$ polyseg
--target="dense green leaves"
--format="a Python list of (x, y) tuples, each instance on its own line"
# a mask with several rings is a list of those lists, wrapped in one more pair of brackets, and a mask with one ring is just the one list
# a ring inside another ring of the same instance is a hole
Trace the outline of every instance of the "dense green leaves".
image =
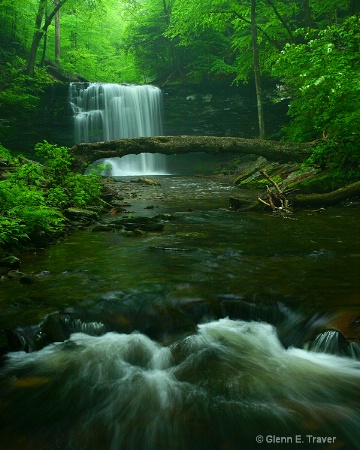
[[(349, 167), (359, 166), (360, 161), (358, 141), (360, 134), (360, 19), (351, 16), (342, 26), (331, 26), (322, 31), (302, 34), (304, 43), (287, 45), (278, 61), (273, 73), (283, 80), (286, 93), (291, 98), (289, 113), (292, 119), (287, 129), (287, 135), (289, 139), (300, 141), (307, 141), (315, 139), (323, 139), (324, 144), (320, 145), (312, 160), (330, 168), (349, 174)], [(351, 178), (357, 177), (354, 171)]]
[[(250, 0), (145, 0), (120, 1), (116, 0), (62, 0), (60, 11), (61, 37), (61, 63), (64, 68), (92, 80), (114, 82), (146, 82), (155, 78), (167, 80), (168, 76), (206, 78), (209, 73), (220, 74), (232, 74), (237, 81), (246, 80), (252, 71), (251, 54)], [(351, 7), (351, 0), (256, 0), (259, 51), (263, 73), (268, 73), (281, 48), (287, 43), (294, 43), (295, 31), (299, 26), (320, 29), (330, 24), (336, 24), (342, 21)], [(35, 17), (41, 1), (46, 6), (40, 28), (45, 25), (45, 16), (50, 17), (55, 3), (51, 0), (3, 0), (0, 5), (0, 17), (3, 25), (0, 34), (1, 41), (16, 41), (28, 53), (34, 32)], [(55, 26), (52, 20), (42, 37), (41, 48), (45, 43), (46, 36), (45, 59), (55, 59)], [(42, 58), (42, 51), (38, 51), (38, 63)]]
[(102, 189), (99, 177), (95, 174), (84, 176), (70, 171), (71, 160), (69, 148), (59, 147), (45, 141), (36, 146), (36, 151), (45, 161), (45, 165), (32, 161), (27, 161), (23, 157), (11, 158), (8, 151), (0, 147), (0, 158), (11, 159), (11, 169), (8, 179), (0, 182), (0, 248), (7, 245), (20, 246), (33, 239), (39, 240), (62, 230), (64, 224), (63, 209), (70, 206), (83, 207), (97, 201)]

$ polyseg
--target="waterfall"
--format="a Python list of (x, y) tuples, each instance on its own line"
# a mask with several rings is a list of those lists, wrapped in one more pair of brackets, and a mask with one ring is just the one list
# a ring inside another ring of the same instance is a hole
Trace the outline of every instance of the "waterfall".
[[(73, 112), (75, 143), (86, 142), (95, 142), (136, 137), (155, 136), (162, 134), (162, 93), (160, 89), (151, 85), (138, 85), (95, 83), (70, 83), (70, 105)], [(105, 167), (103, 175), (119, 176), (136, 175), (159, 175), (166, 174), (166, 161), (164, 155), (143, 153), (139, 155), (130, 155), (120, 158), (114, 158), (96, 161), (95, 166), (102, 163)]]

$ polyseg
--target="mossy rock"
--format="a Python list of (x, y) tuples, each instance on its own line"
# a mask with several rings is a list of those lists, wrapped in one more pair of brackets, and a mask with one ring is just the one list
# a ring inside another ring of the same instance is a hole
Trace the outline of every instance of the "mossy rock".
[(260, 170), (264, 170), (273, 180), (279, 184), (283, 183), (282, 182), (282, 178), (279, 174), (279, 163), (275, 162), (269, 162), (265, 160), (266, 164), (258, 167), (254, 170), (252, 174), (242, 180), (241, 182), (237, 183), (237, 186), (247, 189), (265, 189), (267, 184), (269, 186), (269, 182), (260, 172)]
[(310, 194), (315, 192), (318, 193), (325, 193), (333, 191), (335, 188), (333, 179), (329, 173), (325, 172), (320, 172), (320, 173), (307, 176), (306, 178), (303, 178), (292, 183), (287, 184), (287, 187), (290, 188), (298, 189), (300, 193), (306, 194)]
[(250, 162), (248, 166), (246, 168), (242, 173), (238, 175), (234, 181), (234, 184), (239, 186), (240, 185), (248, 179), (258, 172), (258, 170), (262, 168), (268, 164), (268, 162), (265, 157), (260, 157), (255, 160), (257, 161)]
[(67, 208), (63, 213), (65, 217), (72, 221), (76, 221), (80, 222), (87, 221), (85, 222), (97, 220), (99, 218), (99, 214), (98, 212), (87, 209), (77, 208)]
[(96, 232), (107, 232), (112, 231), (114, 230), (114, 226), (111, 224), (97, 224), (99, 225), (94, 225), (91, 229), (91, 231)]

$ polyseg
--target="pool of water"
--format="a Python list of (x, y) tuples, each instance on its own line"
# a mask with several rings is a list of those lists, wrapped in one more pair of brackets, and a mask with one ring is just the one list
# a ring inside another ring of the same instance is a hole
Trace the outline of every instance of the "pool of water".
[(21, 271), (35, 275), (34, 285), (21, 285), (15, 279), (0, 283), (2, 315), (1, 326), (28, 323), (45, 313), (69, 306), (90, 305), (119, 291), (153, 292), (159, 295), (173, 295), (177, 297), (212, 298), (225, 294), (242, 295), (250, 299), (279, 301), (311, 308), (340, 309), (359, 306), (360, 280), (359, 274), (360, 260), (359, 209), (342, 209), (330, 208), (322, 212), (300, 211), (286, 218), (268, 213), (236, 213), (229, 209), (228, 197), (234, 194), (234, 188), (230, 185), (213, 180), (209, 177), (158, 177), (163, 185), (142, 189), (125, 181), (123, 189), (131, 204), (124, 216), (154, 215), (168, 212), (173, 216), (167, 221), (163, 232), (146, 234), (129, 238), (112, 232), (76, 232), (58, 244), (35, 254), (23, 256)]

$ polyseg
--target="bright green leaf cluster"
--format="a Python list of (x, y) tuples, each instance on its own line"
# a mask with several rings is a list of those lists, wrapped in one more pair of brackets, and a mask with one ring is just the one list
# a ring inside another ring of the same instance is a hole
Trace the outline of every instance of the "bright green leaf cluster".
[[(11, 169), (6, 180), (0, 182), (0, 247), (10, 246), (21, 246), (27, 241), (38, 240), (57, 233), (62, 230), (64, 224), (63, 209), (70, 206), (83, 207), (89, 204), (94, 204), (101, 194), (102, 188), (99, 175), (93, 173), (87, 176), (71, 172), (71, 166), (72, 158), (70, 154), (70, 149), (45, 142), (36, 145), (36, 153), (43, 159), (44, 163), (29, 161), (22, 157), (11, 158)], [(9, 159), (10, 153), (0, 145), (0, 156)]]
[(300, 44), (291, 44), (287, 45), (279, 58), (274, 70), (274, 74), (282, 79), (284, 86), (281, 94), (289, 96), (290, 103), (289, 114), (292, 119), (286, 130), (288, 139), (299, 141), (310, 141), (316, 139), (322, 139), (323, 143), (319, 145), (311, 160), (334, 171), (339, 178), (342, 174), (349, 179), (359, 178), (360, 150), (359, 140), (360, 131), (360, 19), (356, 17), (351, 17), (341, 26), (331, 26), (322, 31), (309, 33), (303, 29), (298, 32), (304, 42)]

